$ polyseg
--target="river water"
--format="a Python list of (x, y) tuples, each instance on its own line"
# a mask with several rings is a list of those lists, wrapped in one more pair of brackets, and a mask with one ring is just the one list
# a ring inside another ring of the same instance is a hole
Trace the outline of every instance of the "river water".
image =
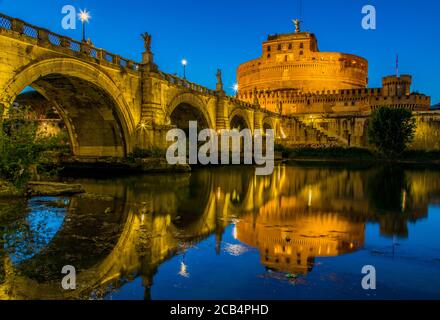
[[(156, 175), (105, 178), (63, 177), (64, 181), (81, 183), (88, 192), (72, 197), (39, 197), (26, 200), (0, 200), (0, 299), (409, 299), (440, 299), (440, 171), (397, 167), (324, 167), (305, 165), (278, 165), (272, 176), (258, 177), (252, 167), (227, 167), (196, 170), (190, 174)], [(76, 273), (76, 290), (62, 289), (63, 266), (74, 266)], [(376, 290), (364, 290), (362, 268), (367, 265), (375, 267)]]

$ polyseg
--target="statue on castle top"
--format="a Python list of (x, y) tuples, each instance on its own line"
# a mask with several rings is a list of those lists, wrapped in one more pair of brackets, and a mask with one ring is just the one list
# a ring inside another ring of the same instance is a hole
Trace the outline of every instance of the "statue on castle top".
[(295, 33), (298, 33), (302, 32), (300, 30), (301, 21), (298, 19), (294, 19), (293, 22), (295, 26)]
[(151, 52), (151, 46), (152, 36), (147, 32), (146, 32), (141, 35), (144, 41), (144, 45), (145, 49), (147, 52)]

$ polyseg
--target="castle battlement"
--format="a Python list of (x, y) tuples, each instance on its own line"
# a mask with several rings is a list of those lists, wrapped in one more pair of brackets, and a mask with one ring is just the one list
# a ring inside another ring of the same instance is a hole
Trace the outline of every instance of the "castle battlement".
[(262, 57), (241, 64), (237, 70), (238, 88), (237, 99), (252, 103), (257, 99), (261, 108), (285, 115), (290, 115), (298, 113), (316, 113), (367, 112), (384, 105), (393, 108), (401, 107), (416, 111), (430, 110), (430, 97), (421, 94), (411, 93), (411, 87), (412, 79), (411, 75), (391, 76), (383, 77), (382, 88), (367, 88), (368, 80), (368, 61), (356, 55), (336, 52), (319, 52), (317, 38), (313, 33), (301, 32), (297, 29), (297, 33), (269, 35), (267, 39), (262, 45)]

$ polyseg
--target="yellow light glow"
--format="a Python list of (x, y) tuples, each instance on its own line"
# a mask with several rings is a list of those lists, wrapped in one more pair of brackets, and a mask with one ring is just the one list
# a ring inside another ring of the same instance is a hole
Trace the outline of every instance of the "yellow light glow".
[(78, 15), (79, 18), (82, 23), (86, 22), (90, 22), (89, 21), (91, 18), (90, 12), (88, 12), (85, 8), (84, 10), (80, 10), (80, 13)]
[(177, 273), (183, 277), (187, 278), (189, 277), (189, 273), (187, 271), (187, 267), (185, 263), (183, 262), (181, 262), (180, 269), (179, 273)]

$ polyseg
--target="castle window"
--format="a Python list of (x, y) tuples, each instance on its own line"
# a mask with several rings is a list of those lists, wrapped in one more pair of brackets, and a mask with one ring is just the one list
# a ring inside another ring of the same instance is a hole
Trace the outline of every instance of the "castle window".
[(268, 46), (267, 48), (267, 52), (270, 52), (271, 50), (271, 46)]
[(278, 50), (280, 51), (282, 48), (281, 44), (278, 45)]
[(303, 55), (303, 51), (301, 51), (300, 50), (299, 55)]
[(285, 62), (289, 61), (288, 60), (288, 56), (286, 54), (285, 56)]
[(291, 50), (292, 48), (292, 43), (289, 43), (288, 49)]
[(302, 43), (300, 43), (300, 49), (303, 49), (304, 48), (304, 44)]
[(271, 56), (270, 52), (267, 56), (267, 58), (270, 58)]

